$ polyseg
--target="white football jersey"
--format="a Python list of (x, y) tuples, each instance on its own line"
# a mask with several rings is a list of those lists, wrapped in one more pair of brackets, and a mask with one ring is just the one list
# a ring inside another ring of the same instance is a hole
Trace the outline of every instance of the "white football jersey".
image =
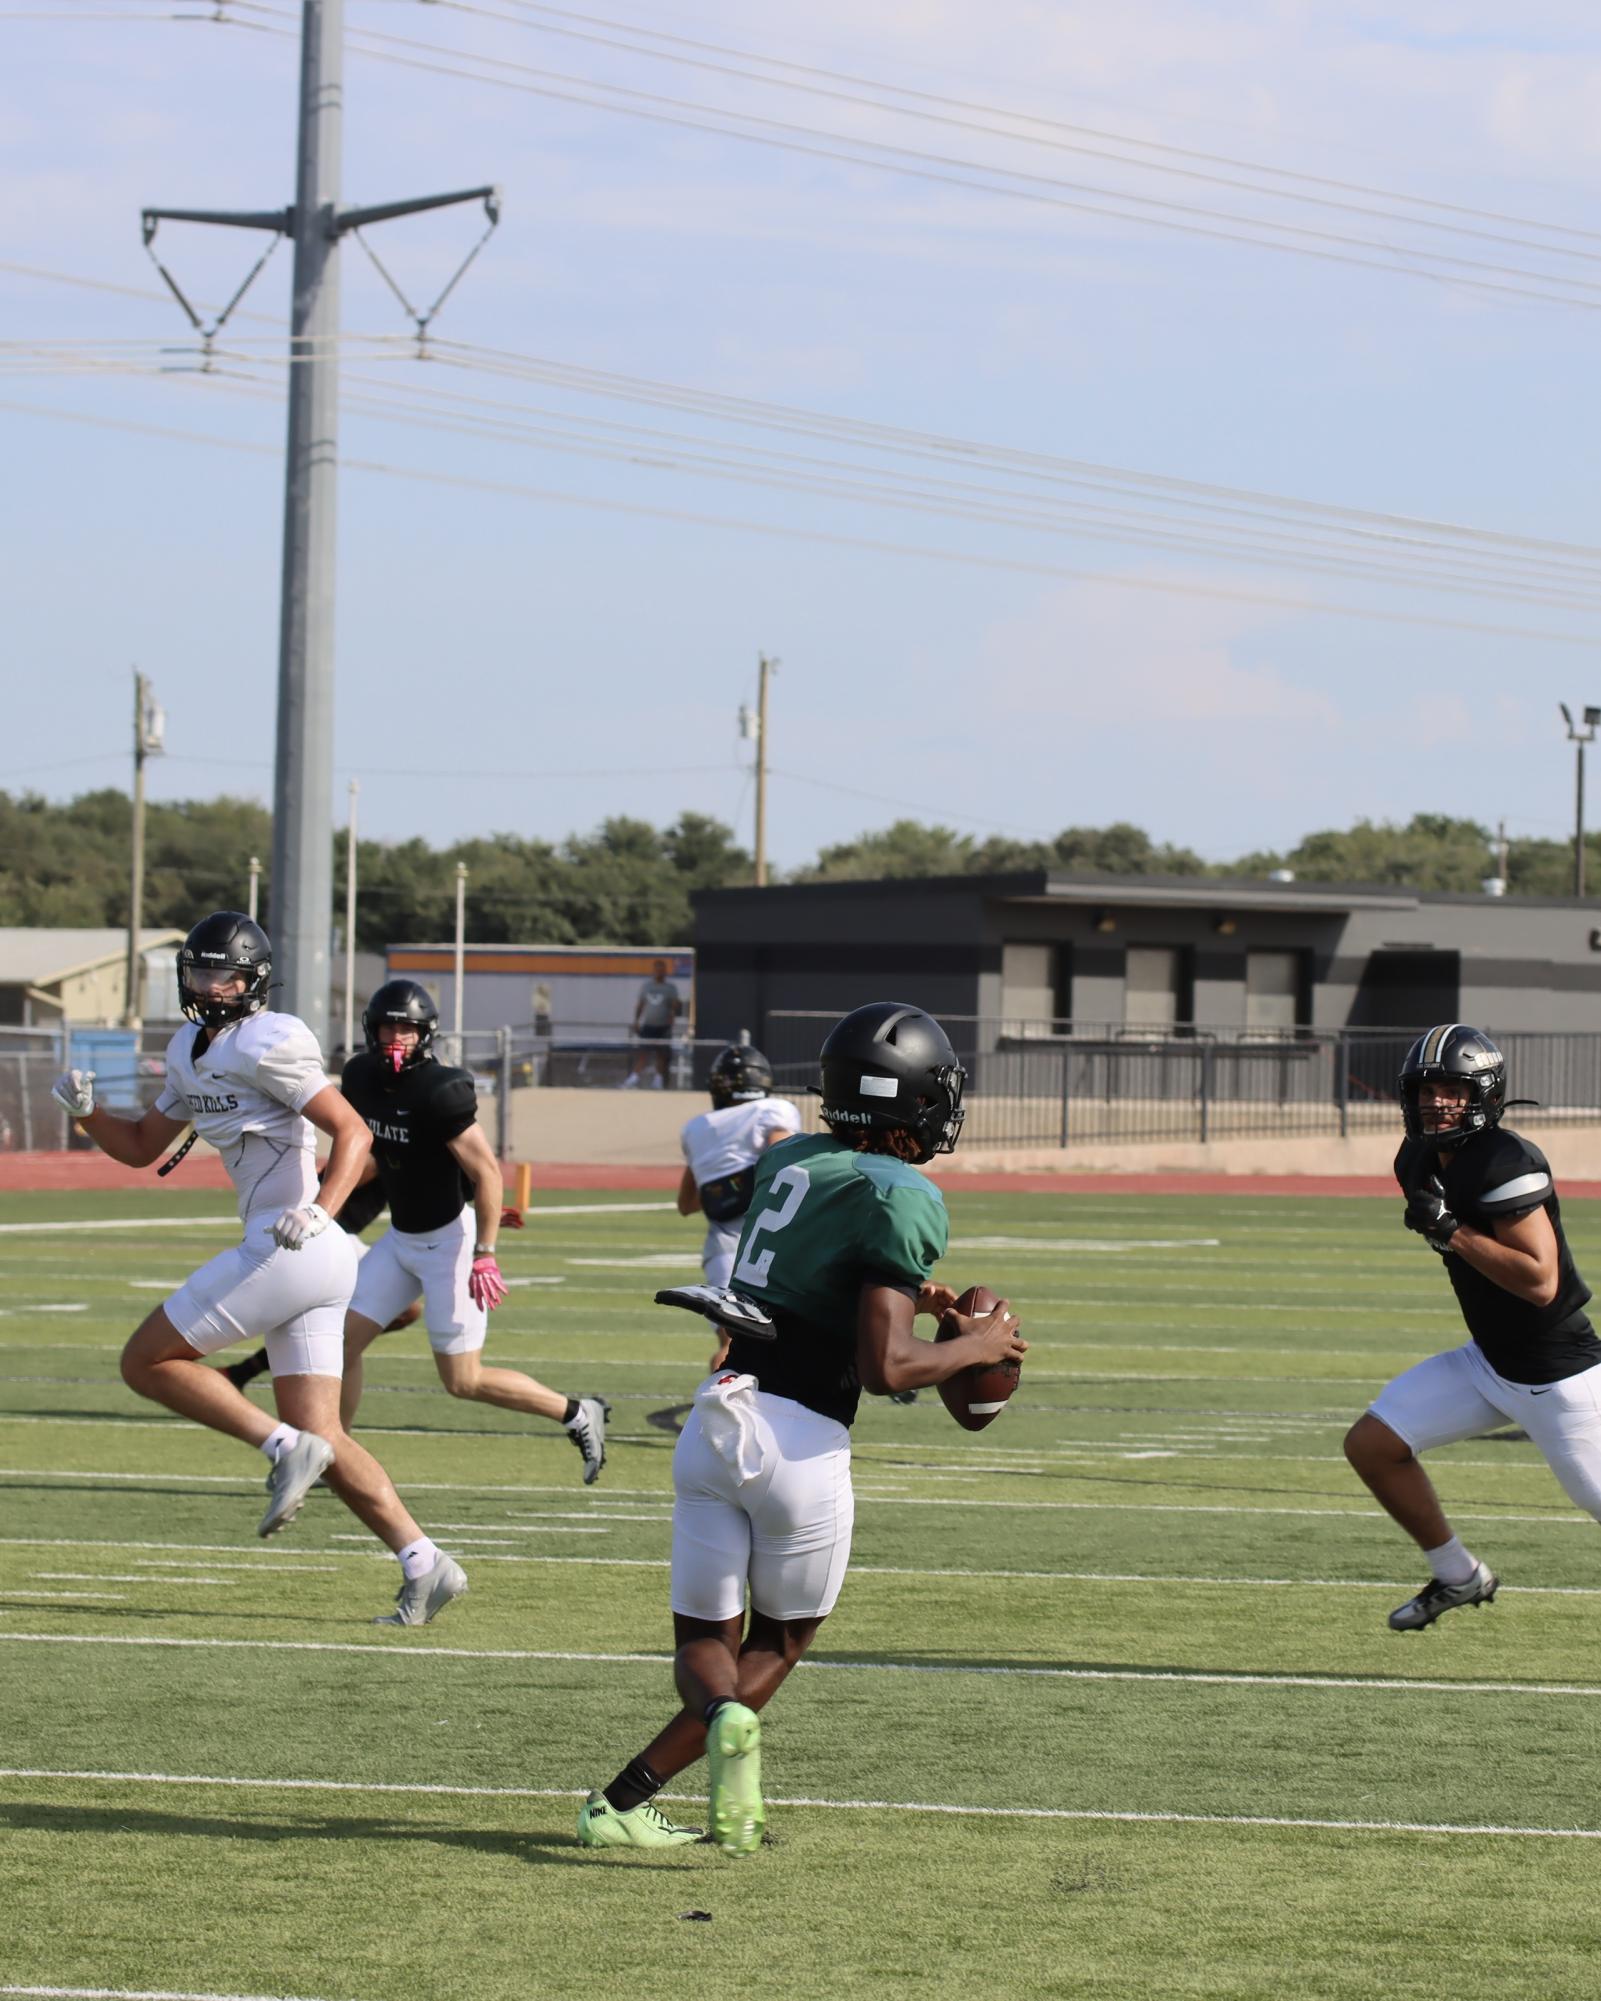
[(315, 1038), (299, 1017), (265, 1010), (215, 1030), (197, 1063), (192, 1054), (201, 1030), (187, 1023), (175, 1033), (168, 1046), (166, 1083), (155, 1107), (170, 1117), (192, 1122), (201, 1138), (217, 1149), (235, 1186), (239, 1217), (300, 1206), (316, 1199), (315, 1129), (302, 1114), (304, 1106), (330, 1083)]
[(794, 1102), (786, 1098), (770, 1096), (705, 1112), (686, 1122), (681, 1135), (684, 1157), (699, 1187), (753, 1165), (763, 1154), (775, 1133), (795, 1134), (800, 1131), (800, 1114)]

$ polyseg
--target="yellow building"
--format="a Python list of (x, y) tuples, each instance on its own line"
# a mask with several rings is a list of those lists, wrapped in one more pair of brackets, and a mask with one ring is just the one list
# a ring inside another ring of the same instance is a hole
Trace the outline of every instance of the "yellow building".
[[(127, 930), (20, 927), (0, 929), (0, 1025), (53, 1028), (63, 1023), (87, 1026), (120, 1024), (126, 1008)], [(142, 968), (138, 1012), (153, 1018), (177, 1017), (174, 954), (185, 934), (179, 929), (146, 929), (141, 932), (140, 957)]]

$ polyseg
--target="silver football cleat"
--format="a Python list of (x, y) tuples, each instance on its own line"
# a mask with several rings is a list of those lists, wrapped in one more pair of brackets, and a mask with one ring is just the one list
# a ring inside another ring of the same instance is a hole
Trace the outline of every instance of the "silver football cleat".
[(583, 1481), (587, 1485), (595, 1484), (605, 1463), (605, 1432), (611, 1409), (609, 1403), (600, 1398), (580, 1398), (578, 1414), (565, 1428), (574, 1445), (580, 1450), (584, 1463)]
[(334, 1449), (318, 1434), (302, 1430), (294, 1444), (281, 1453), (273, 1464), (265, 1482), (270, 1502), (258, 1526), (258, 1536), (266, 1538), (288, 1525), (299, 1511), (307, 1494), (334, 1459)]
[(453, 1600), (466, 1593), (468, 1582), (465, 1572), (453, 1558), (442, 1552), (431, 1569), (418, 1578), (404, 1580), (397, 1594), (394, 1612), (375, 1617), (372, 1623), (395, 1626), (420, 1626), (428, 1623)]

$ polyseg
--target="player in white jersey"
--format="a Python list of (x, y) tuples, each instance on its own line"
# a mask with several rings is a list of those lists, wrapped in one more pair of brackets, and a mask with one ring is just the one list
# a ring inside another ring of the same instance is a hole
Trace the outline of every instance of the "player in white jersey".
[[(676, 1201), (682, 1215), (704, 1214), (708, 1226), (701, 1253), (705, 1283), (722, 1288), (729, 1287), (741, 1225), (751, 1200), (756, 1165), (767, 1148), (800, 1132), (799, 1110), (791, 1100), (771, 1095), (773, 1079), (770, 1065), (761, 1051), (746, 1043), (727, 1046), (714, 1061), (708, 1079), (714, 1109), (688, 1120), (681, 1131), (681, 1143), (686, 1162)], [(719, 1330), (720, 1341), (709, 1368), (721, 1368), (728, 1346), (727, 1330)]]
[[(131, 1167), (150, 1166), (190, 1125), (220, 1153), (236, 1191), (243, 1241), (208, 1261), (146, 1318), (122, 1351), (122, 1378), (137, 1394), (262, 1450), (271, 1463), (268, 1507), (257, 1532), (265, 1538), (288, 1524), (320, 1477), (398, 1557), (404, 1573), (396, 1608), (382, 1623), (421, 1625), (467, 1588), (464, 1572), (422, 1533), (379, 1463), (342, 1429), (339, 1410), (344, 1318), (358, 1263), (353, 1241), (330, 1225), (361, 1174), (372, 1143), (366, 1124), (326, 1076), (315, 1037), (299, 1018), (266, 1010), (272, 947), (254, 920), (232, 911), (215, 913), (192, 928), (177, 956), (180, 999), (189, 1022), (168, 1045), (166, 1084), (155, 1104), (136, 1122), (115, 1117), (94, 1102), (93, 1073), (71, 1071), (54, 1086), (54, 1096), (105, 1153)], [(266, 1338), (279, 1421), (275, 1423), (204, 1357), (240, 1339)], [(314, 1161), (317, 1130), (331, 1138), (332, 1150), (320, 1190)]]

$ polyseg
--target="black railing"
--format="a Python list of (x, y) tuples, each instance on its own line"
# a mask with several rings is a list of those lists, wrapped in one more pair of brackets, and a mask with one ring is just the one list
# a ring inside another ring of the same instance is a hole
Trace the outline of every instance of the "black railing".
[[(943, 1017), (944, 1025), (969, 1073), (964, 1144), (1019, 1148), (1138, 1142), (1209, 1141), (1249, 1137), (1342, 1137), (1361, 1132), (1399, 1132), (1395, 1080), (1417, 1030), (1297, 1030), (1284, 1033), (1177, 1025), (1152, 1029), (1137, 1026)], [(1510, 1093), (1537, 1103), (1516, 1106), (1511, 1119), (1521, 1125), (1601, 1120), (1601, 1034), (1499, 1030), (1489, 1027), (1508, 1059)], [(817, 1081), (817, 1048), (837, 1015), (788, 1011), (768, 1015), (764, 1042), (780, 1089), (801, 1090)]]

